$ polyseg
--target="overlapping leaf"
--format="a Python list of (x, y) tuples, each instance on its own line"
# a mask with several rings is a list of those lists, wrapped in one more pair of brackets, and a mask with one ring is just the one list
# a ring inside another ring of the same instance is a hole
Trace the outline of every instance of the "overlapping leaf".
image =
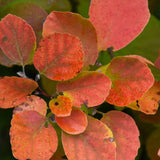
[(139, 132), (137, 127), (134, 121), (131, 117), (124, 113), (119, 111), (111, 111), (104, 115), (104, 116), (101, 121), (107, 125), (112, 131), (116, 145), (116, 160), (134, 160), (138, 152), (138, 148), (140, 147), (139, 138)]
[(86, 128), (88, 123), (87, 121), (87, 117), (84, 112), (83, 112), (79, 109), (73, 108), (70, 116), (64, 117), (59, 117), (55, 116), (55, 119), (58, 125), (66, 132), (70, 134), (76, 135), (77, 134), (83, 133), (84, 132)]
[(59, 12), (53, 11), (55, 12), (51, 12), (47, 18), (43, 26), (43, 36), (47, 36), (52, 34), (56, 32), (67, 33), (69, 33), (77, 37), (81, 40), (82, 43), (85, 56), (84, 62), (84, 66), (88, 66), (89, 64), (94, 65), (95, 62), (98, 56), (97, 41), (96, 32), (93, 26), (89, 20), (85, 18), (84, 19), (81, 15), (69, 12)]
[(26, 96), (32, 93), (38, 86), (38, 84), (34, 81), (29, 79), (17, 77), (9, 77), (5, 76), (7, 77), (0, 78), (0, 108), (9, 108), (14, 107), (26, 101)]
[(118, 50), (124, 47), (134, 39), (143, 29), (147, 23), (149, 18), (149, 11), (148, 7), (147, 0), (135, 0), (131, 2), (130, 0), (123, 0), (123, 2), (118, 0), (114, 0), (110, 1), (106, 0), (92, 0), (91, 3), (89, 13), (91, 22), (92, 22), (96, 29), (98, 36), (98, 42), (100, 50), (104, 50), (110, 47), (114, 47), (114, 50)]
[(105, 75), (101, 73), (92, 71), (84, 71), (86, 72), (82, 72), (79, 76), (72, 80), (64, 82), (59, 82), (57, 86), (57, 91), (60, 92), (65, 92), (72, 97), (72, 102), (73, 106), (77, 107), (81, 107), (81, 104), (84, 104), (88, 106), (88, 107), (92, 107), (100, 104), (103, 103), (109, 93), (109, 91), (111, 87), (111, 82), (109, 78)]
[(149, 90), (152, 86), (154, 82), (154, 78), (150, 70), (146, 64), (142, 62), (135, 58), (127, 57), (115, 57), (111, 62), (106, 71), (106, 73), (111, 79), (113, 84), (108, 97), (106, 98), (107, 102), (118, 106), (124, 106), (129, 104), (141, 98), (143, 94)]
[(116, 158), (116, 145), (114, 141), (112, 141), (113, 137), (112, 131), (108, 128), (105, 124), (98, 120), (90, 117), (88, 117), (88, 126), (84, 133), (83, 133), (79, 135), (74, 135), (74, 136), (67, 134), (63, 132), (62, 135), (62, 140), (65, 153), (69, 160), (104, 160), (108, 159), (111, 160), (115, 160)]
[(47, 112), (47, 105), (45, 101), (41, 98), (37, 96), (33, 95), (29, 96), (27, 96), (26, 99), (27, 100), (23, 103), (19, 105), (14, 109), (13, 113), (16, 114), (22, 111), (30, 110), (35, 111), (36, 111), (42, 115), (45, 116)]
[(70, 79), (74, 77), (79, 73), (83, 66), (83, 52), (81, 43), (79, 39), (69, 34), (63, 33), (56, 33), (52, 35), (42, 39), (36, 52), (35, 51), (33, 62), (37, 70), (38, 70), (47, 77), (53, 80), (58, 80), (58, 81)]
[(38, 112), (34, 111), (23, 111), (25, 112), (21, 112), (14, 115), (11, 124), (10, 134), (11, 138), (11, 143), (13, 155), (18, 159), (28, 159), (37, 160), (39, 159), (44, 160), (48, 160), (53, 154), (56, 151), (57, 147), (58, 140), (57, 139), (57, 135), (55, 131), (51, 125), (49, 123), (47, 127), (45, 126), (46, 122), (46, 118), (39, 114)]
[(42, 30), (43, 22), (47, 16), (48, 15), (46, 11), (44, 10), (39, 6), (35, 4), (30, 2), (30, 3), (26, 1), (27, 2), (21, 1), (21, 2), (18, 0), (19, 1), (14, 1), (14, 3), (10, 3), (10, 5), (3, 8), (3, 15), (6, 15), (8, 13), (15, 15), (22, 18), (27, 21), (27, 23), (31, 25), (35, 32), (37, 41), (39, 42), (42, 36), (42, 34), (41, 36)]
[(153, 86), (137, 101), (130, 104), (127, 106), (133, 109), (141, 111), (145, 113), (146, 114), (155, 114), (157, 111), (159, 106), (160, 96), (160, 82), (155, 82)]
[(0, 46), (3, 51), (7, 57), (18, 64), (25, 65), (31, 63), (32, 59), (36, 44), (36, 38), (33, 30), (29, 24), (27, 24), (27, 22), (20, 18), (14, 15), (8, 14), (7, 16), (3, 18), (0, 22)]

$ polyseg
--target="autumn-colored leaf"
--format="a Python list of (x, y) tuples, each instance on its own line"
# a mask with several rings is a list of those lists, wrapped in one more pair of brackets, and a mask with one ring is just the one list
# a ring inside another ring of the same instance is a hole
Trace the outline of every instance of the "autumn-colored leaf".
[(145, 113), (146, 114), (155, 114), (157, 111), (159, 106), (160, 96), (160, 82), (155, 82), (153, 86), (138, 100), (128, 105), (128, 107), (134, 109)]
[(44, 116), (46, 115), (47, 111), (47, 105), (45, 101), (41, 98), (37, 96), (33, 95), (29, 96), (27, 96), (26, 99), (27, 100), (23, 103), (14, 108), (14, 109), (13, 113), (16, 114), (22, 111), (30, 110), (35, 111), (36, 111), (40, 114)]
[(96, 29), (98, 37), (98, 42), (99, 48), (100, 50), (104, 50), (110, 47), (113, 47), (115, 51), (120, 49), (124, 47), (140, 34), (143, 29), (147, 23), (149, 19), (150, 13), (149, 14), (148, 4), (147, 0), (135, 0), (131, 2), (130, 0), (123, 0), (123, 2), (118, 0), (111, 0), (113, 1), (105, 0), (92, 0), (91, 3), (89, 11), (90, 19)]
[(32, 60), (33, 55), (36, 45), (36, 38), (34, 32), (32, 28), (27, 22), (20, 18), (14, 15), (9, 14), (3, 18), (0, 22), (0, 46), (3, 51), (7, 57), (18, 64), (24, 65), (29, 64)]
[(27, 21), (28, 24), (30, 24), (35, 32), (37, 41), (39, 42), (42, 37), (42, 30), (43, 22), (46, 18), (48, 14), (47, 13), (47, 12), (38, 5), (35, 4), (28, 1), (24, 2), (17, 1), (13, 3), (12, 3), (7, 7), (6, 5), (5, 8), (3, 11), (3, 15), (6, 15), (8, 13), (15, 15), (22, 18)]
[(26, 101), (26, 96), (32, 93), (38, 86), (38, 84), (34, 81), (29, 79), (17, 77), (9, 77), (5, 76), (7, 77), (0, 78), (0, 108), (8, 108), (15, 107)]
[(61, 81), (62, 80), (66, 80), (70, 79), (74, 77), (79, 73), (83, 66), (83, 52), (81, 43), (79, 39), (69, 34), (63, 33), (56, 33), (52, 35), (44, 38), (43, 38), (39, 44), (39, 46), (36, 52), (35, 51), (33, 62), (37, 70), (39, 71), (47, 77), (53, 80)]
[(160, 52), (159, 50), (159, 55), (156, 61), (155, 62), (155, 66), (160, 69)]
[(106, 75), (107, 75), (111, 78), (113, 85), (112, 83), (112, 88), (110, 91), (109, 95), (106, 100), (108, 101), (106, 102), (119, 106), (124, 106), (129, 104), (141, 98), (143, 94), (149, 90), (152, 86), (154, 82), (154, 78), (150, 70), (146, 64), (140, 61), (136, 58), (126, 57), (115, 57), (111, 62), (108, 67), (106, 71)]
[(10, 67), (11, 66), (15, 64), (16, 64), (16, 63), (12, 61), (2, 52), (1, 47), (0, 50), (0, 64), (6, 66)]
[(72, 98), (72, 102), (73, 106), (77, 107), (81, 107), (81, 104), (84, 104), (88, 106), (89, 107), (91, 107), (99, 105), (105, 101), (105, 99), (109, 93), (109, 91), (111, 87), (111, 82), (109, 78), (105, 75), (101, 73), (92, 71), (87, 71), (80, 73), (79, 76), (72, 80), (63, 82), (59, 82), (57, 85), (57, 91), (60, 92), (64, 92), (71, 96)]
[(48, 160), (53, 154), (56, 151), (58, 142), (57, 137), (57, 135), (50, 123), (47, 127), (45, 126), (46, 122), (46, 118), (39, 114), (38, 112), (34, 111), (23, 111), (25, 112), (21, 112), (14, 115), (12, 120), (11, 123), (11, 127), (10, 131), (11, 141), (12, 152), (15, 158), (19, 159), (20, 160), (24, 159), (39, 160)]
[(54, 11), (52, 12), (51, 12), (44, 23), (43, 28), (43, 35), (44, 37), (52, 34), (56, 32), (67, 33), (69, 33), (77, 37), (81, 40), (83, 47), (85, 59), (84, 60), (84, 66), (93, 65), (94, 65), (96, 60), (98, 56), (97, 41), (96, 32), (92, 24), (88, 19), (84, 18), (80, 15), (75, 13), (67, 12), (60, 12)]
[(160, 128), (159, 128), (155, 130), (151, 133), (151, 135), (147, 138), (146, 147), (147, 153), (150, 159), (151, 160), (159, 160), (160, 158), (157, 153), (158, 153), (158, 151), (160, 147)]
[(84, 112), (83, 112), (79, 109), (73, 108), (70, 116), (64, 117), (59, 117), (55, 116), (55, 119), (60, 128), (62, 129), (69, 134), (73, 134), (74, 135), (79, 134), (84, 132), (86, 128), (88, 123), (87, 121), (87, 117)]
[(49, 103), (49, 106), (52, 112), (53, 113), (58, 117), (63, 117), (70, 116), (72, 109), (72, 103), (70, 98), (66, 96), (62, 95), (61, 95), (57, 96), (58, 97), (52, 99)]
[(113, 134), (116, 145), (116, 160), (134, 160), (138, 152), (138, 148), (140, 147), (139, 136), (139, 132), (137, 127), (133, 119), (128, 115), (120, 111), (111, 111), (104, 115), (104, 117), (100, 120), (104, 123), (111, 129)]
[(68, 159), (71, 160), (115, 160), (116, 158), (116, 146), (112, 132), (105, 124), (98, 120), (90, 117), (88, 117), (88, 126), (84, 133), (83, 133), (79, 135), (74, 135), (74, 136), (67, 134), (64, 131), (62, 134), (62, 141), (64, 149), (65, 152)]

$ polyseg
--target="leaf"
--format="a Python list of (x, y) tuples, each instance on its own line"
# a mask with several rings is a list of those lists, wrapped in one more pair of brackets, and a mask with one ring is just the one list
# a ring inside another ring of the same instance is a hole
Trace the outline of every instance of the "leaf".
[(100, 120), (104, 123), (111, 129), (113, 134), (116, 145), (116, 160), (134, 160), (138, 152), (138, 148), (140, 147), (139, 136), (139, 132), (135, 122), (134, 121), (130, 116), (120, 111), (111, 111), (104, 115), (104, 117)]
[[(118, 50), (124, 47), (139, 35), (142, 31), (147, 23), (149, 19), (150, 13), (149, 14), (148, 4), (147, 0), (135, 0), (131, 2), (130, 0), (123, 0), (123, 2), (118, 0), (109, 1), (105, 0), (92, 0), (90, 6), (89, 13), (90, 19), (92, 23), (96, 29), (98, 37), (98, 42), (99, 48), (100, 50), (104, 50), (110, 47), (114, 47), (114, 51)], [(135, 13), (136, 10), (136, 15)]]
[(52, 126), (49, 123), (47, 128), (46, 126), (45, 128), (46, 118), (41, 115), (35, 111), (23, 111), (25, 112), (21, 112), (14, 115), (12, 120), (11, 123), (11, 127), (10, 132), (11, 140), (12, 152), (15, 158), (20, 159), (28, 159), (37, 160), (39, 159), (44, 160), (48, 160), (53, 154), (56, 151), (58, 142), (56, 133)]
[[(112, 141), (113, 137), (112, 131), (104, 124), (100, 121), (96, 119), (89, 117), (88, 118), (88, 126), (84, 133), (83, 133), (79, 135), (74, 135), (74, 136), (67, 134), (64, 132), (62, 132), (62, 141), (64, 149), (65, 152), (68, 159), (71, 160), (115, 160), (116, 158), (116, 153), (115, 148), (116, 150), (116, 145), (114, 141)], [(108, 141), (105, 140), (109, 139), (108, 140)]]
[(56, 32), (65, 33), (69, 33), (77, 37), (81, 40), (83, 47), (85, 59), (84, 60), (84, 66), (88, 66), (89, 64), (94, 65), (98, 56), (97, 41), (96, 32), (93, 26), (89, 20), (85, 18), (78, 14), (69, 12), (58, 12), (54, 11), (52, 12), (51, 12), (44, 23), (43, 28), (43, 36), (45, 37), (49, 35), (53, 34)]
[(53, 113), (58, 117), (65, 117), (70, 116), (72, 109), (72, 103), (70, 98), (66, 96), (62, 95), (58, 95), (57, 97), (52, 99), (51, 101), (50, 99), (49, 106), (50, 108), (52, 113)]
[(89, 17), (88, 12), (89, 10), (90, 0), (79, 0), (78, 3), (78, 8), (77, 6), (78, 13), (79, 13), (84, 17), (88, 18)]
[(0, 48), (0, 64), (6, 66), (10, 67), (16, 63), (12, 61), (2, 52), (2, 51)]
[(158, 151), (158, 155), (160, 158), (160, 148)]
[(159, 50), (159, 55), (154, 64), (155, 64), (155, 65), (159, 70), (160, 68), (160, 52)]
[(119, 106), (124, 106), (129, 104), (141, 98), (143, 94), (149, 90), (152, 86), (154, 82), (154, 78), (150, 70), (146, 64), (142, 62), (135, 58), (127, 57), (115, 57), (111, 62), (106, 71), (106, 75), (107, 75), (111, 78), (112, 82), (112, 88), (110, 91), (109, 95), (106, 100), (109, 103)]
[(43, 74), (48, 78), (59, 81), (66, 80), (70, 79), (74, 77), (79, 73), (83, 66), (83, 52), (80, 40), (77, 38), (69, 34), (63, 33), (56, 33), (52, 35), (44, 38), (43, 38), (39, 44), (39, 46), (35, 52), (33, 62), (37, 70), (41, 72), (41, 74)]
[(47, 16), (48, 15), (46, 11), (44, 10), (39, 6), (35, 4), (26, 2), (21, 2), (18, 0), (19, 1), (15, 1), (9, 4), (8, 7), (6, 5), (3, 9), (3, 15), (5, 15), (9, 13), (17, 16), (22, 18), (22, 19), (26, 20), (28, 24), (30, 24), (35, 32), (37, 40), (38, 43), (42, 37), (42, 29), (43, 23)]
[(150, 19), (148, 24), (147, 25), (144, 29), (142, 33), (134, 40), (124, 48), (114, 53), (116, 54), (113, 55), (124, 55), (137, 54), (141, 56), (146, 58), (154, 63), (156, 59), (158, 56), (158, 52), (160, 48), (160, 39), (159, 41), (160, 33), (160, 21), (157, 19), (152, 15)]
[(59, 117), (55, 116), (55, 119), (60, 128), (62, 129), (69, 134), (70, 134), (74, 135), (79, 134), (84, 132), (88, 124), (87, 120), (87, 116), (79, 109), (73, 108), (70, 116), (64, 117)]
[(159, 106), (160, 96), (160, 82), (155, 82), (153, 86), (137, 101), (132, 103), (128, 105), (129, 108), (137, 110), (145, 113), (146, 114), (155, 114), (157, 111)]
[(0, 108), (11, 108), (21, 104), (22, 103), (26, 101), (26, 96), (32, 93), (38, 86), (38, 84), (34, 81), (29, 79), (17, 77), (9, 77), (5, 76), (7, 77), (0, 78)]
[(76, 107), (81, 107), (81, 104), (84, 104), (88, 106), (86, 107), (91, 107), (96, 106), (102, 104), (105, 100), (108, 94), (111, 87), (111, 82), (109, 78), (105, 75), (101, 73), (93, 71), (87, 71), (80, 73), (79, 76), (72, 80), (63, 82), (59, 82), (57, 85), (57, 91), (60, 92), (64, 92), (71, 96), (72, 98), (72, 105)]
[(7, 16), (3, 18), (0, 22), (0, 47), (7, 57), (18, 64), (25, 65), (31, 63), (33, 55), (36, 45), (36, 38), (33, 30), (29, 24), (27, 24), (27, 22), (20, 18), (14, 15), (8, 14)]
[(160, 147), (160, 128), (157, 128), (159, 129), (154, 130), (148, 138), (147, 137), (146, 148), (147, 152), (150, 159), (151, 160), (159, 160), (160, 158), (157, 154)]
[(23, 103), (14, 108), (14, 109), (13, 113), (16, 114), (20, 112), (29, 110), (36, 111), (40, 114), (44, 116), (46, 115), (47, 111), (47, 105), (45, 101), (41, 98), (37, 96), (33, 95), (29, 96), (27, 96), (26, 99), (27, 100)]

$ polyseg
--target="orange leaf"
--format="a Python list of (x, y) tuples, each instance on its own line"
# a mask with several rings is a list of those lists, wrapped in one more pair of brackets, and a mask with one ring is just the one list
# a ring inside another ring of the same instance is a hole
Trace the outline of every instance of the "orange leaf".
[(138, 152), (138, 148), (140, 147), (139, 136), (139, 132), (137, 127), (134, 121), (131, 117), (124, 113), (119, 111), (111, 111), (104, 115), (104, 116), (101, 121), (104, 123), (112, 130), (114, 138), (115, 141), (117, 146), (116, 149), (116, 160), (134, 160)]
[(159, 106), (160, 96), (160, 82), (155, 82), (153, 86), (137, 101), (132, 103), (128, 105), (128, 107), (133, 109), (138, 110), (145, 113), (146, 114), (155, 114), (157, 111)]
[(57, 88), (58, 92), (64, 92), (71, 96), (72, 98), (72, 105), (76, 107), (81, 107), (81, 104), (85, 104), (89, 107), (91, 107), (99, 105), (104, 102), (108, 94), (111, 87), (111, 82), (109, 78), (105, 75), (101, 73), (92, 71), (87, 71), (80, 73), (79, 76), (74, 79), (69, 81), (63, 82), (58, 83)]
[(36, 52), (35, 53), (34, 57), (33, 62), (37, 70), (38, 70), (47, 77), (53, 80), (58, 80), (58, 81), (70, 79), (74, 77), (79, 73), (83, 66), (83, 52), (81, 43), (79, 39), (69, 34), (63, 33), (56, 33), (52, 35), (42, 39)]
[(0, 50), (0, 64), (6, 66), (10, 67), (11, 66), (15, 64), (16, 64), (16, 63), (12, 61), (2, 52), (1, 47)]
[(97, 58), (98, 57), (97, 40), (96, 32), (92, 24), (88, 19), (84, 18), (80, 15), (75, 13), (67, 12), (60, 12), (55, 11), (51, 12), (44, 23), (43, 28), (43, 35), (44, 37), (52, 34), (56, 32), (65, 33), (69, 33), (79, 38), (82, 42), (83, 47), (85, 56), (84, 62), (84, 66), (88, 66), (89, 64), (94, 65)]
[(15, 157), (16, 158), (22, 160), (26, 159), (37, 160), (48, 160), (53, 154), (56, 151), (58, 142), (57, 137), (57, 135), (53, 127), (49, 124), (48, 123), (48, 127), (45, 126), (46, 122), (46, 118), (39, 114), (38, 112), (34, 111), (23, 111), (25, 112), (21, 112), (14, 115), (12, 120), (11, 123), (11, 127), (10, 132), (11, 140), (12, 152)]
[(7, 16), (3, 18), (0, 22), (0, 46), (1, 48), (8, 58), (17, 63), (23, 65), (29, 64), (32, 60), (33, 55), (36, 45), (36, 38), (34, 32), (32, 28), (27, 22), (20, 18), (14, 15), (8, 14)]
[(155, 64), (156, 67), (160, 69), (160, 52), (159, 50), (159, 55), (157, 59), (154, 64)]
[(73, 108), (70, 116), (64, 117), (59, 117), (55, 116), (55, 119), (60, 128), (62, 129), (69, 134), (73, 134), (74, 135), (79, 134), (84, 132), (87, 126), (88, 122), (87, 123), (87, 118), (84, 112), (83, 112), (79, 109)]
[(11, 108), (16, 106), (26, 101), (26, 96), (32, 93), (38, 86), (38, 84), (34, 81), (29, 79), (17, 77), (9, 77), (5, 76), (7, 77), (0, 78), (0, 108)]
[(13, 113), (16, 114), (22, 111), (30, 110), (35, 111), (36, 111), (40, 114), (44, 116), (46, 115), (47, 111), (47, 105), (45, 101), (41, 98), (37, 96), (33, 95), (29, 96), (27, 96), (26, 99), (27, 100), (23, 103), (14, 108), (14, 109)]
[(60, 96), (56, 96), (58, 97), (53, 99), (49, 102), (49, 106), (52, 112), (53, 113), (58, 117), (63, 117), (70, 116), (72, 108), (71, 98), (70, 100), (70, 98), (63, 95), (58, 95)]
[(114, 141), (112, 141), (113, 137), (113, 135), (110, 129), (104, 124), (100, 121), (96, 119), (89, 117), (88, 118), (88, 126), (84, 133), (83, 133), (79, 135), (75, 135), (73, 136), (62, 132), (62, 141), (64, 149), (65, 152), (68, 159), (71, 160), (114, 160), (116, 159), (116, 155), (115, 151), (116, 149), (116, 145)]
[(90, 19), (96, 29), (98, 38), (98, 43), (100, 50), (104, 50), (110, 47), (114, 47), (115, 51), (120, 49), (124, 47), (140, 34), (143, 29), (148, 22), (150, 14), (149, 12), (147, 0), (135, 0), (131, 2), (130, 0), (123, 0), (123, 2), (118, 0), (111, 0), (113, 1), (105, 0), (92, 0), (91, 3), (89, 11)]
[(142, 62), (135, 58), (127, 57), (115, 57), (111, 62), (106, 71), (106, 73), (111, 79), (113, 84), (108, 97), (107, 98), (107, 102), (118, 106), (124, 106), (129, 104), (141, 98), (143, 94), (149, 90), (152, 86), (154, 82), (154, 78), (150, 70), (146, 64)]

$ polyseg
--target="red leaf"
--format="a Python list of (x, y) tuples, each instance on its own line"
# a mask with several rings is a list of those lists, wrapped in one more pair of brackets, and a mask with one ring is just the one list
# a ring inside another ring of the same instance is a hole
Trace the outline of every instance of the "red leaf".
[(159, 50), (159, 55), (157, 59), (154, 64), (155, 64), (156, 67), (160, 69), (160, 52)]
[(7, 16), (3, 18), (0, 22), (0, 46), (1, 48), (8, 58), (17, 63), (23, 65), (29, 64), (32, 60), (32, 59), (36, 44), (36, 38), (33, 30), (29, 24), (27, 24), (27, 22), (20, 18), (14, 15), (8, 14)]
[(27, 96), (26, 99), (27, 100), (23, 103), (19, 105), (14, 109), (13, 113), (16, 114), (23, 111), (29, 110), (36, 111), (40, 114), (44, 116), (46, 115), (47, 111), (47, 105), (45, 101), (41, 98), (37, 96), (33, 95), (29, 96)]
[(137, 101), (130, 104), (127, 106), (130, 108), (143, 112), (146, 114), (155, 114), (157, 111), (159, 106), (160, 96), (160, 82), (155, 82), (153, 86)]
[(52, 12), (51, 12), (44, 23), (43, 28), (43, 36), (47, 36), (52, 34), (56, 32), (67, 33), (69, 33), (79, 38), (82, 42), (83, 47), (85, 56), (84, 62), (84, 66), (88, 66), (89, 64), (94, 65), (97, 58), (98, 57), (97, 40), (96, 32), (93, 26), (89, 20), (85, 18), (78, 14), (69, 12), (58, 12), (54, 11)]
[(140, 147), (139, 136), (139, 132), (137, 127), (134, 121), (131, 117), (124, 113), (119, 111), (110, 111), (103, 117), (101, 121), (104, 123), (112, 130), (115, 142), (116, 142), (116, 160), (134, 160), (138, 152), (138, 148)]
[(115, 51), (120, 49), (124, 47), (140, 34), (143, 29), (147, 23), (150, 15), (149, 12), (147, 0), (135, 0), (131, 2), (130, 0), (122, 0), (124, 1), (114, 0), (111, 1), (107, 0), (92, 0), (91, 3), (89, 11), (90, 19), (97, 31), (99, 48), (102, 50), (104, 50), (110, 47), (114, 47)]
[(52, 35), (42, 39), (36, 52), (35, 53), (34, 57), (33, 62), (37, 70), (38, 70), (47, 77), (53, 80), (58, 80), (58, 81), (71, 79), (72, 78), (76, 76), (80, 71), (83, 66), (83, 52), (80, 40), (77, 38), (69, 34), (63, 33), (56, 33)]
[[(63, 132), (62, 135), (62, 141), (63, 145), (66, 155), (69, 160), (114, 160), (116, 159), (116, 155), (115, 150), (116, 150), (116, 146), (115, 142), (112, 141), (113, 137), (113, 135), (110, 129), (104, 124), (100, 121), (96, 119), (89, 117), (88, 118), (88, 126), (84, 133), (83, 133), (79, 135), (74, 135), (74, 136), (67, 134)], [(108, 141), (105, 140), (109, 139), (108, 140)]]
[(80, 73), (79, 76), (72, 80), (64, 82), (61, 82), (57, 84), (57, 91), (60, 92), (64, 92), (71, 96), (72, 98), (72, 105), (76, 107), (81, 107), (81, 104), (85, 104), (89, 107), (91, 107), (99, 105), (104, 102), (108, 94), (111, 87), (111, 82), (109, 78), (105, 75), (101, 73), (92, 71), (87, 71)]
[(17, 77), (2, 77), (4, 78), (0, 78), (0, 108), (11, 108), (16, 106), (26, 101), (26, 96), (32, 93), (38, 86), (38, 84), (34, 81), (29, 79)]
[(59, 96), (56, 97), (58, 98), (54, 98), (49, 102), (49, 106), (52, 112), (53, 113), (58, 117), (63, 117), (70, 116), (72, 108), (72, 103), (70, 98), (68, 97), (63, 95), (59, 95)]
[(154, 82), (154, 78), (150, 70), (146, 64), (142, 62), (135, 58), (127, 57), (115, 57), (111, 62), (106, 71), (106, 73), (111, 79), (113, 84), (108, 97), (107, 98), (107, 102), (118, 106), (124, 106), (129, 104), (141, 98), (143, 94), (149, 90), (152, 86)]
[(55, 119), (57, 123), (60, 127), (62, 129), (69, 134), (73, 134), (74, 135), (79, 134), (84, 132), (87, 126), (88, 122), (87, 123), (87, 118), (84, 112), (83, 112), (79, 109), (73, 108), (70, 116), (64, 117), (59, 117), (55, 116)]
[(49, 123), (47, 128), (45, 125), (46, 123), (46, 118), (41, 115), (35, 111), (23, 111), (25, 112), (21, 112), (14, 115), (12, 120), (11, 123), (11, 127), (10, 132), (11, 140), (12, 152), (15, 157), (16, 158), (22, 160), (26, 159), (37, 160), (48, 160), (53, 154), (56, 151), (58, 142), (56, 133), (52, 126)]

